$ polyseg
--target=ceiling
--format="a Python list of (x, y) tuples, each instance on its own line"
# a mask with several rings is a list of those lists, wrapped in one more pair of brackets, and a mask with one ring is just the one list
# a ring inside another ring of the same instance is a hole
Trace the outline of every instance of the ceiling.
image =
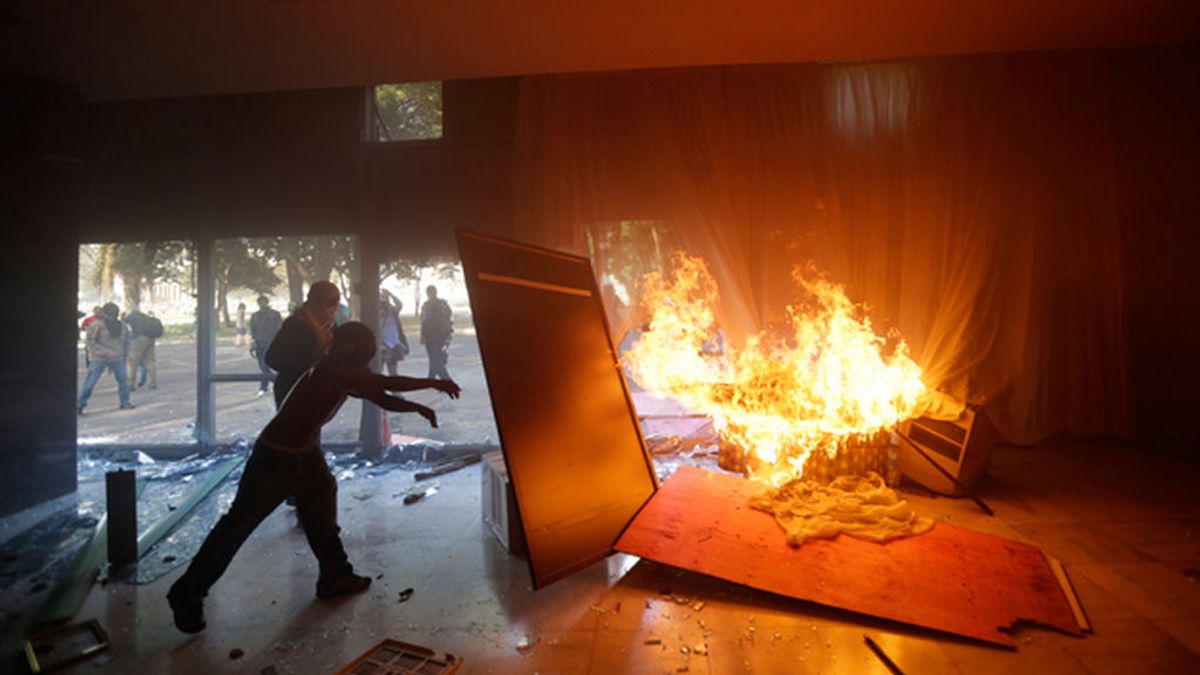
[(1200, 33), (1200, 3), (1196, 0), (803, 0), (631, 0), (585, 3), (567, 0), (271, 0), (0, 0), (0, 78), (44, 78), (73, 86), (92, 99), (160, 97), (351, 86), (385, 82), (699, 65), (877, 59), (927, 55), (1130, 46), (1184, 42)]

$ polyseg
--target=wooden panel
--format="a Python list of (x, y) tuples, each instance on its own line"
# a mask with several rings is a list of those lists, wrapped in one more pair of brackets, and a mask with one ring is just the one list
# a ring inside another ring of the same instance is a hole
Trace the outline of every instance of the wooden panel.
[(778, 594), (1013, 647), (1012, 637), (1001, 631), (1022, 619), (1077, 635), (1080, 630), (1069, 605), (1040, 549), (1026, 544), (939, 523), (928, 534), (877, 544), (848, 537), (811, 541), (796, 550), (786, 543), (784, 534), (771, 515), (750, 509), (746, 502), (757, 486), (740, 478), (683, 466), (663, 485), (616, 543), (619, 551)]
[(610, 554), (617, 537), (658, 486), (611, 339), (588, 259), (474, 234), (459, 232), (459, 245), (485, 372), (506, 462), (524, 532), (535, 586), (545, 585)]

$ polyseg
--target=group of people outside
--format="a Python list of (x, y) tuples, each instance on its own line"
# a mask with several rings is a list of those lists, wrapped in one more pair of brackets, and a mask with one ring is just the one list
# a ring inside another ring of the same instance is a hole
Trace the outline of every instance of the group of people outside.
[[(77, 402), (77, 413), (82, 416), (96, 385), (106, 370), (111, 372), (117, 384), (120, 409), (132, 409), (131, 391), (141, 387), (157, 388), (156, 340), (164, 334), (164, 326), (158, 318), (142, 312), (137, 307), (122, 317), (118, 304), (110, 302), (93, 308), (93, 313), (82, 321), (80, 328), (84, 334), (86, 374)], [(136, 382), (130, 383), (130, 375), (137, 378)]]
[[(320, 341), (320, 336), (329, 334), (315, 329), (326, 324), (335, 327), (349, 322), (349, 307), (341, 302), (340, 292), (332, 282), (318, 281), (310, 287), (307, 300), (284, 319), (280, 312), (271, 307), (271, 299), (263, 294), (257, 298), (258, 309), (247, 318), (245, 302), (237, 304), (234, 347), (248, 347), (251, 358), (256, 360), (262, 377), (257, 396), (267, 396), (273, 379), (275, 404), (277, 409), (293, 384), (328, 348), (328, 343)], [(77, 401), (77, 411), (82, 416), (96, 385), (107, 370), (116, 380), (121, 410), (133, 408), (130, 392), (140, 387), (157, 388), (156, 342), (163, 334), (162, 321), (136, 309), (121, 317), (119, 305), (112, 302), (93, 308), (93, 314), (84, 320), (86, 376)], [(453, 313), (448, 303), (438, 296), (437, 288), (431, 284), (425, 289), (426, 299), (420, 310), (420, 340), (428, 357), (428, 379), (452, 380), (447, 367), (450, 341), (453, 334)], [(401, 317), (403, 302), (387, 289), (380, 289), (378, 347), (382, 366), (392, 377), (397, 374), (398, 364), (410, 354), (410, 347)]]

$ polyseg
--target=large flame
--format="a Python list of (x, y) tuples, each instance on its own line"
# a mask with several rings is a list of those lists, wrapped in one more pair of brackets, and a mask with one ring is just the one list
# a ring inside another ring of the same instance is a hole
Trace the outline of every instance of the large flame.
[(832, 456), (850, 440), (875, 434), (913, 415), (925, 390), (920, 371), (901, 339), (888, 340), (875, 334), (861, 307), (851, 302), (841, 286), (798, 268), (794, 275), (804, 300), (787, 308), (791, 333), (785, 336), (762, 333), (749, 337), (744, 345), (721, 348), (714, 311), (719, 298), (717, 286), (703, 261), (677, 252), (668, 277), (656, 273), (646, 276), (641, 306), (650, 318), (649, 327), (624, 356), (631, 375), (642, 387), (654, 393), (673, 396), (695, 411), (710, 416), (722, 438), (758, 458), (752, 476), (776, 485), (801, 477), (805, 461), (814, 450)]

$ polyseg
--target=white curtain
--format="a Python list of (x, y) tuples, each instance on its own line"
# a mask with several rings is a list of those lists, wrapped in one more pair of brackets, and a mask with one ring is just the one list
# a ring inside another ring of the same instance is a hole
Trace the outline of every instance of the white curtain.
[[(793, 266), (810, 261), (869, 308), (875, 326), (897, 330), (908, 343), (929, 384), (959, 400), (985, 404), (1000, 430), (1013, 442), (1031, 442), (1055, 431), (1122, 436), (1130, 431), (1121, 252), (1108, 71), (1101, 56), (1086, 54), (1036, 54), (922, 60), (868, 64), (711, 68), (525, 78), (522, 83), (517, 153), (517, 234), (525, 240), (593, 255), (598, 270), (635, 276), (655, 267), (677, 247), (707, 260), (722, 292), (721, 323), (732, 339), (780, 324), (793, 292)], [(623, 309), (614, 309), (616, 322), (636, 321)]]

